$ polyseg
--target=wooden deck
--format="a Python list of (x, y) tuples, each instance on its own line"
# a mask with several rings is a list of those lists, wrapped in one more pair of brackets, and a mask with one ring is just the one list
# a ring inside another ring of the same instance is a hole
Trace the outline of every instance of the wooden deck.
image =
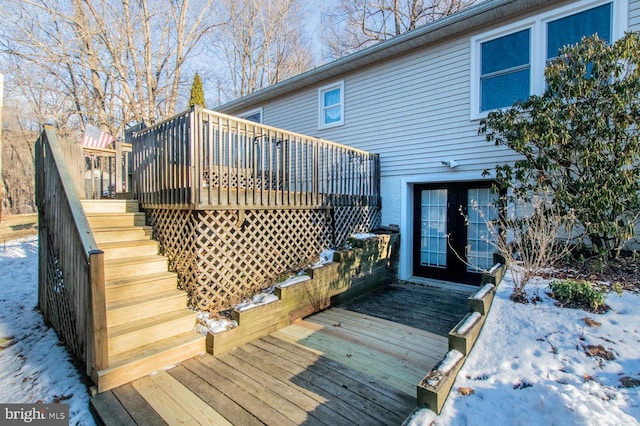
[[(175, 367), (98, 395), (90, 402), (105, 424), (213, 424), (336, 425), (351, 424), (374, 425), (400, 425), (416, 406), (416, 385), (448, 350), (447, 338), (443, 335), (340, 308), (333, 308), (297, 322), (268, 336), (237, 348), (219, 357), (208, 355), (191, 359)], [(457, 295), (463, 310), (467, 311), (464, 295)], [(404, 312), (409, 307), (405, 298)], [(352, 303), (362, 303), (365, 297)], [(404, 284), (394, 290), (402, 291)]]
[(478, 287), (458, 285), (455, 289), (404, 283), (395, 283), (352, 300), (340, 306), (347, 309), (385, 319), (445, 336), (469, 310), (469, 306), (466, 300)]

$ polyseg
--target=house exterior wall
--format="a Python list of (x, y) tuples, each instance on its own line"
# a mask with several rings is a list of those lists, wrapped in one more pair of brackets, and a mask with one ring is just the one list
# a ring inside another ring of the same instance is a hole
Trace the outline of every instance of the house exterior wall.
[(631, 0), (629, 6), (629, 30), (637, 31), (640, 30), (640, 2), (635, 0)]
[[(472, 113), (470, 105), (472, 97), (472, 43), (475, 36), (520, 22), (528, 16), (519, 15), (507, 20), (503, 20), (413, 51), (402, 56), (333, 78), (282, 97), (257, 105), (263, 108), (263, 120), (267, 124), (330, 140), (379, 154), (381, 163), (382, 224), (400, 224), (402, 234), (401, 245), (400, 278), (406, 279), (411, 276), (411, 252), (413, 185), (419, 183), (447, 182), (481, 180), (483, 169), (493, 170), (496, 164), (515, 161), (518, 157), (510, 150), (486, 142), (484, 136), (478, 134), (480, 119)], [(339, 81), (344, 81), (344, 125), (322, 130), (318, 129), (318, 87)], [(630, 0), (622, 6), (626, 20), (617, 31), (640, 30), (640, 0)], [(558, 1), (545, 3), (529, 15), (544, 13), (577, 2)], [(459, 166), (450, 168), (441, 162), (455, 159)]]

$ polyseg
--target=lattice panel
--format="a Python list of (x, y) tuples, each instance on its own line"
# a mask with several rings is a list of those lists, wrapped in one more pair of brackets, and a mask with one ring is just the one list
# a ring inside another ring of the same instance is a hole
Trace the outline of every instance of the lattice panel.
[(201, 309), (228, 308), (270, 283), (287, 270), (297, 269), (307, 265), (316, 259), (321, 250), (332, 245), (331, 217), (323, 210), (250, 210), (242, 214), (235, 210), (198, 211), (197, 249), (198, 257), (198, 281), (196, 299), (191, 302)]
[(380, 227), (381, 221), (381, 213), (379, 208), (370, 206), (335, 206), (334, 209), (335, 232), (334, 230), (334, 246), (342, 246), (348, 237), (356, 233), (365, 233)]
[(168, 258), (169, 270), (177, 272), (179, 280), (179, 288), (189, 289), (189, 283), (195, 282), (195, 237), (196, 219), (192, 211), (184, 210), (156, 209), (154, 210), (147, 210), (147, 223), (153, 227), (154, 237), (160, 244), (160, 252)]
[(188, 292), (191, 307), (203, 310), (217, 311), (231, 308), (244, 298), (252, 295), (287, 271), (300, 269), (316, 261), (320, 252), (326, 248), (341, 245), (348, 236), (358, 232), (367, 232), (380, 226), (380, 211), (377, 207), (357, 206), (345, 206), (332, 209), (307, 209), (249, 210), (245, 211), (233, 210), (195, 211), (161, 209), (147, 210), (148, 223), (154, 227), (154, 237), (160, 242), (162, 251), (169, 259), (170, 269), (178, 273), (181, 284)]
[[(65, 284), (63, 271), (59, 267), (59, 257), (53, 250), (51, 242), (48, 235), (44, 237), (47, 241), (45, 250), (49, 253), (45, 258), (49, 260), (46, 265), (45, 277), (46, 307), (46, 319), (53, 327), (56, 331), (59, 337), (71, 351), (76, 358), (84, 361), (85, 345), (83, 339), (84, 334), (77, 333), (75, 316), (72, 310), (73, 303), (72, 298)], [(40, 233), (40, 244), (42, 244), (43, 239), (43, 233)]]

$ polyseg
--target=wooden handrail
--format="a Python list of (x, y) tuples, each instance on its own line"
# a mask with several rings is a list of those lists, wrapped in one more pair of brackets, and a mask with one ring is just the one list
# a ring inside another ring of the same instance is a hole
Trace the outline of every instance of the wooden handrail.
[(67, 168), (64, 155), (62, 151), (54, 128), (49, 125), (45, 125), (44, 130), (49, 147), (59, 175), (64, 190), (65, 198), (70, 210), (80, 238), (88, 261), (90, 251), (99, 250), (83, 208), (78, 194), (73, 183), (71, 176)]
[(109, 366), (106, 327), (106, 313), (103, 252), (98, 248), (85, 213), (54, 128), (46, 125), (36, 143), (36, 201), (39, 212), (39, 305), (46, 320), (52, 324), (60, 337), (77, 357), (85, 362), (87, 374), (96, 381), (98, 371)]

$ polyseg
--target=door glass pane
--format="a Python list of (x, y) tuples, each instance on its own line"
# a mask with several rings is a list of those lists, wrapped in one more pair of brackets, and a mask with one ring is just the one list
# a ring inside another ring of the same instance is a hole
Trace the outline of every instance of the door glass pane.
[(420, 246), (420, 264), (423, 266), (446, 268), (447, 235), (447, 189), (438, 189), (436, 190), (425, 190), (421, 191), (421, 209)]
[(487, 222), (496, 220), (498, 216), (496, 205), (498, 194), (491, 192), (491, 188), (470, 188), (468, 192), (467, 212), (469, 218), (467, 232), (467, 270), (471, 272), (476, 272), (489, 269), (493, 264), (493, 255), (495, 248), (493, 243), (495, 235), (490, 232), (490, 227)]

